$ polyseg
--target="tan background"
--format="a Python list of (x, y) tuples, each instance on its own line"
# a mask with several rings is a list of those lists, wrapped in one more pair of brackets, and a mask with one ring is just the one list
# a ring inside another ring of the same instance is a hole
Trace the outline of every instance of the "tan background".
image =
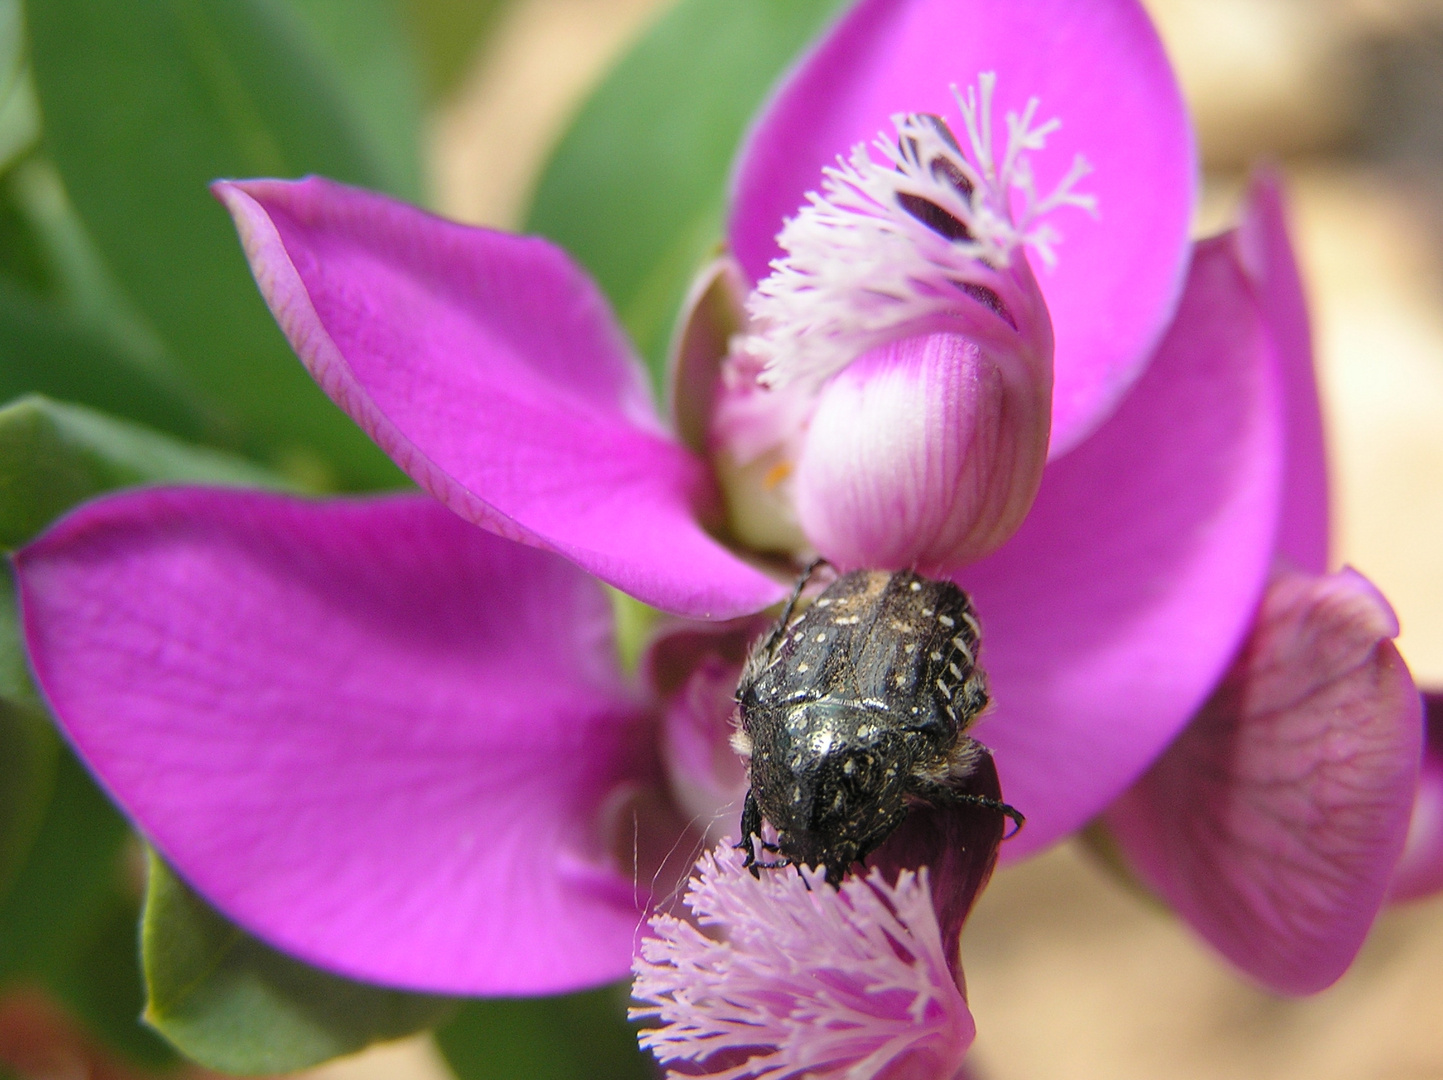
[[(1298, 240), (1313, 299), (1338, 506), (1337, 557), (1367, 573), (1392, 598), (1403, 623), (1400, 647), (1422, 681), (1443, 685), (1443, 2), (1426, 0), (1151, 0), (1198, 123), (1207, 176), (1200, 231), (1227, 223), (1247, 164), (1262, 157), (1281, 158), (1289, 178)], [(980, 1033), (974, 1058), (981, 1077), (1002, 1080), (1250, 1078), (1325, 1080), (1417, 1080), (1443, 1076), (1443, 899), (1385, 913), (1353, 970), (1335, 988), (1305, 1001), (1284, 1001), (1247, 987), (1171, 917), (1122, 889), (1073, 844), (999, 874), (969, 926), (964, 946), (970, 993)], [(436, 201), (463, 220), (510, 227), (520, 219), (531, 180), (580, 97), (665, 0), (519, 0), (481, 57), (463, 89), (433, 121), (430, 145)], [(308, 1074), (321, 1080), (429, 1080), (447, 1075), (423, 1038), (394, 1044)]]

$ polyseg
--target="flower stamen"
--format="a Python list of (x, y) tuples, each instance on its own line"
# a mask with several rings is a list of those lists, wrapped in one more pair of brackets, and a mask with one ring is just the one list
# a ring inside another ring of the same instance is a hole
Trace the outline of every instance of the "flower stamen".
[(902, 872), (891, 886), (875, 868), (867, 877), (849, 877), (835, 890), (824, 885), (825, 871), (807, 868), (767, 871), (755, 878), (744, 868), (741, 854), (726, 842), (700, 858), (685, 899), (698, 925), (666, 915), (655, 915), (634, 964), (634, 1018), (660, 1020), (661, 1026), (642, 1031), (639, 1042), (665, 1064), (686, 1063), (685, 1072), (669, 1071), (669, 1077), (703, 1075), (719, 1080), (785, 1080), (803, 1077), (859, 1078), (892, 1075), (954, 1077), (976, 1032), (969, 1010), (949, 970), (925, 870)]
[(1000, 279), (1021, 247), (1031, 247), (1046, 266), (1054, 266), (1061, 233), (1044, 218), (1067, 206), (1097, 214), (1096, 198), (1076, 188), (1092, 168), (1081, 154), (1049, 194), (1038, 195), (1030, 154), (1043, 150), (1061, 122), (1055, 118), (1037, 123), (1038, 98), (1031, 98), (1021, 113), (1006, 114), (1007, 141), (999, 166), (993, 145), (992, 107), (996, 76), (988, 71), (964, 94), (952, 87), (970, 147), (964, 152), (943, 118), (929, 114), (894, 114), (895, 139), (881, 133), (870, 146), (862, 142), (823, 171), (822, 193), (808, 192), (807, 202), (777, 237), (786, 254), (772, 263), (773, 273), (758, 285), (746, 304), (754, 331), (739, 342), (737, 352), (750, 354), (760, 366), (757, 382), (775, 388), (799, 381), (817, 387), (862, 352), (895, 335), (900, 327), (947, 315), (958, 306), (959, 293), (979, 302), (1016, 330)]

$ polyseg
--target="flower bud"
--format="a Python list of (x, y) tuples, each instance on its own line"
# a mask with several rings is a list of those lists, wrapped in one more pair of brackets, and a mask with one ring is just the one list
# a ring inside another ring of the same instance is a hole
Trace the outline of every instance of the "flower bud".
[(993, 77), (984, 73), (976, 90), (957, 97), (971, 148), (965, 153), (943, 119), (927, 114), (896, 115), (896, 139), (862, 145), (824, 174), (823, 186), (777, 236), (786, 254), (747, 299), (747, 332), (737, 335), (718, 378), (708, 445), (727, 499), (732, 535), (748, 546), (800, 556), (812, 550), (842, 567), (910, 568), (942, 576), (995, 550), (1018, 528), (1036, 496), (1048, 448), (1052, 412), (1053, 334), (1047, 307), (1022, 248), (1051, 263), (1058, 233), (1040, 219), (1063, 206), (1095, 210), (1093, 199), (1073, 189), (1089, 168), (1080, 157), (1050, 196), (1037, 196), (1027, 153), (1041, 149), (1057, 121), (1034, 124), (1035, 99), (1021, 115), (1008, 114), (1006, 153), (994, 154), (990, 116)]
[(838, 375), (822, 391), (798, 461), (794, 494), (799, 522), (814, 546), (840, 567), (914, 568), (937, 577), (991, 552), (1015, 531), (1034, 501), (1046, 459), (1051, 407), (1051, 363), (1036, 371), (961, 334), (940, 332), (903, 339), (869, 351)]

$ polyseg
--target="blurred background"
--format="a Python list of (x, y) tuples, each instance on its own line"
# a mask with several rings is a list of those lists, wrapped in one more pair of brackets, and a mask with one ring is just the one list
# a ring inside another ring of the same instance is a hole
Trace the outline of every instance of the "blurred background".
[[(1196, 225), (1200, 235), (1227, 226), (1249, 167), (1262, 160), (1280, 165), (1287, 180), (1296, 239), (1312, 300), (1337, 506), (1336, 560), (1359, 568), (1393, 600), (1403, 626), (1400, 647), (1422, 685), (1443, 686), (1443, 0), (1147, 0), (1178, 69), (1199, 131), (1206, 182)], [(1283, 1000), (1249, 988), (1167, 913), (1126, 890), (1075, 843), (1024, 864), (999, 872), (966, 930), (964, 957), (979, 1036), (974, 1055), (977, 1076), (997, 1080), (1257, 1078), (1332, 1080), (1418, 1080), (1443, 1076), (1443, 897), (1386, 911), (1355, 966), (1337, 986), (1307, 1001)], [(421, 168), (380, 141), (369, 149), (378, 182), (463, 221), (513, 228), (526, 223), (532, 188), (577, 109), (611, 65), (659, 18), (670, 0), (508, 0), (400, 5), (422, 61), (406, 72), (367, 56), (364, 35), (346, 35), (346, 0), (296, 4), (321, 39), (348, 49), (336, 69), (371, 86), (361, 93), (378, 131), (421, 133)], [(87, 193), (64, 189), (49, 156), (33, 153), (21, 98), (12, 92), (0, 108), (0, 153), (8, 201), (0, 218), (0, 254), (67, 301), (76, 342), (130, 351), (138, 377), (173, 389), (182, 403), (155, 422), (166, 430), (249, 451), (250, 444), (172, 384), (160, 357), (188, 332), (182, 318), (160, 344), (146, 337), (155, 318), (126, 321), (124, 303), (86, 269), (85, 236), (68, 236), (63, 203)], [(450, 1075), (432, 1039), (422, 1035), (304, 1073), (315, 1080), (440, 1080)], [(283, 433), (258, 458), (302, 488), (363, 487), (388, 481), (384, 464), (321, 461)], [(574, 1051), (477, 1064), (467, 1076), (599, 1077), (600, 1061)], [(50, 1059), (34, 1058), (21, 1077), (131, 1076), (123, 1066), (98, 1066), (77, 1037), (50, 1039)], [(38, 1005), (0, 1024), (0, 1060), (66, 1026)], [(523, 1042), (535, 1017), (500, 1010), (492, 1018)], [(107, 312), (108, 343), (91, 334), (96, 311)], [(17, 349), (0, 333), (0, 370)], [(0, 288), (0, 313), (24, 301)]]

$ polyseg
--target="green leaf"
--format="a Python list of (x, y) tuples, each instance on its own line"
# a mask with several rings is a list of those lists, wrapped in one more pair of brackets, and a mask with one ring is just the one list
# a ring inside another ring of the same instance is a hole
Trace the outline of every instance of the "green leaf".
[[(363, 124), (362, 135), (387, 176), (386, 189), (415, 203), (423, 199), (420, 137), (423, 126), (421, 82), (416, 51), (397, 0), (285, 0), (314, 38), (319, 50), (332, 65), (335, 78), (343, 86)], [(452, 4), (464, 10), (477, 5)]]
[[(16, 595), (12, 573), (8, 563), (0, 563), (0, 697), (16, 703), (38, 705), (38, 698), (31, 683), (28, 666), (20, 631)], [(4, 890), (0, 887), (0, 897)]]
[(52, 794), (25, 863), (0, 901), (0, 982), (23, 976), (44, 978), (72, 962), (75, 942), (83, 939), (118, 887), (122, 845), (128, 832), (125, 823), (68, 750), (56, 759)]
[(0, 546), (15, 548), (28, 541), (48, 523), (77, 503), (115, 488), (153, 482), (185, 482), (254, 487), (279, 487), (278, 478), (254, 465), (222, 453), (180, 443), (146, 429), (84, 408), (32, 395), (0, 408)]
[(216, 177), (324, 175), (373, 187), (385, 182), (384, 168), (369, 154), (361, 123), (293, 20), (264, 0), (29, 0), (26, 9), (35, 81), (44, 118), (45, 140), (75, 207), (111, 269), (175, 359), (209, 398), (226, 409), (272, 462), (306, 456), (326, 462), (342, 487), (390, 486), (402, 481), (400, 472), (320, 391), (295, 359), (252, 283), (229, 217), (206, 188)]
[(149, 997), (144, 1018), (187, 1056), (212, 1068), (246, 1075), (299, 1069), (434, 1025), (455, 1007), (452, 1000), (406, 993), (354, 982), (314, 969), (253, 939), (220, 916), (152, 854), (142, 932), (142, 952)]
[(216, 424), (185, 394), (150, 372), (114, 339), (68, 309), (0, 279), (0, 401), (34, 392), (78, 402), (140, 421), (173, 434), (196, 439), (215, 429)]
[(40, 982), (97, 1035), (140, 1064), (163, 1065), (175, 1060), (169, 1048), (138, 1021), (144, 999), (139, 988), (136, 925), (139, 906), (133, 861), (127, 858), (128, 826), (69, 750), (61, 748), (55, 763), (52, 794), (26, 860), (7, 892), (0, 896), (0, 985), (15, 981)]
[(11, 283), (38, 295), (54, 292), (54, 284), (46, 258), (28, 216), (17, 203), (10, 183), (0, 181), (0, 282)]
[(590, 99), (559, 146), (539, 184), (526, 228), (558, 241), (581, 260), (598, 279), (647, 360), (659, 385), (674, 315), (694, 272), (721, 236), (727, 174), (745, 127), (788, 62), (815, 36), (839, 6), (840, 0), (683, 0), (633, 48)]
[(13, 699), (0, 698), (0, 896), (4, 895), (29, 853), (42, 821), (53, 786), (55, 763), (59, 748), (48, 718), (39, 707)]
[[(97, 1037), (132, 1061), (154, 1068), (176, 1064), (180, 1058), (172, 1046), (140, 1019), (146, 998), (139, 960), (139, 903), (135, 894), (114, 892), (75, 942), (72, 962), (52, 972), (48, 983), (56, 995)], [(138, 856), (139, 841), (132, 838), (125, 850)]]
[(106, 335), (140, 367), (154, 377), (169, 379), (178, 387), (182, 377), (161, 342), (115, 280), (71, 204), (55, 164), (38, 153), (19, 163), (6, 180), (7, 194), (26, 223), (46, 269), (50, 294), (77, 317)]
[(434, 100), (453, 89), (475, 59), (486, 36), (496, 24), (508, 0), (401, 0), (414, 38), (418, 44), (426, 79), (427, 96)]
[(0, 172), (4, 171), (15, 159), (35, 142), (39, 134), (39, 116), (32, 86), (25, 65), (24, 32), (20, 0), (0, 0)]
[(585, 993), (549, 998), (479, 1000), (467, 1002), (453, 1021), (435, 1031), (436, 1043), (459, 1080), (653, 1080), (658, 1075), (652, 1060), (638, 1049), (635, 1031), (625, 1019), (628, 986), (619, 985)]

